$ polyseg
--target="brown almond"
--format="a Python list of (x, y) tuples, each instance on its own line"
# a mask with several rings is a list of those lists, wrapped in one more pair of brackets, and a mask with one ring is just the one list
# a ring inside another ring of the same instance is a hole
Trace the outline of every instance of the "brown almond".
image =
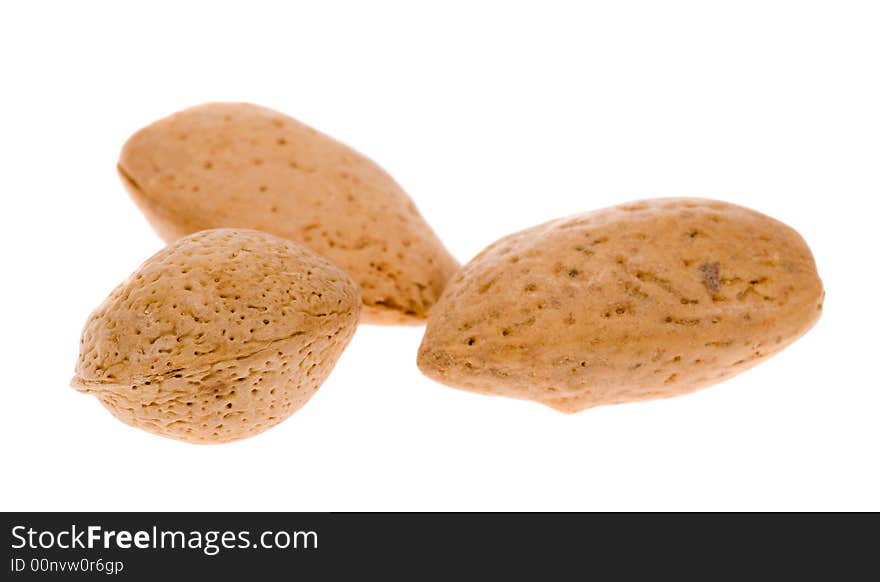
[(184, 110), (156, 122), (134, 134), (123, 147), (117, 168), (130, 194), (159, 235), (167, 242), (200, 230), (222, 227), (236, 227), (262, 230), (304, 244), (348, 272), (361, 288), (364, 305), (363, 320), (369, 323), (421, 323), (458, 266), (401, 187), (374, 162), (345, 145), (277, 111), (245, 103), (211, 103)]
[(660, 199), (628, 204), (557, 220), (502, 238), (480, 253), (455, 276), (432, 311), (417, 360), (424, 374), (451, 386), (478, 392), (534, 400), (567, 413), (600, 405), (675, 396), (720, 382), (746, 370), (783, 349), (811, 328), (820, 316), (824, 294), (811, 251), (799, 234), (786, 225), (757, 212), (722, 202), (698, 199)]
[(91, 314), (83, 330), (73, 387), (95, 396), (122, 422), (160, 435), (193, 443), (219, 443), (253, 436), (283, 421), (305, 404), (328, 375), (355, 331), (361, 304), (357, 286), (342, 270), (309, 250), (285, 239), (253, 230), (216, 229), (181, 238), (146, 261)]

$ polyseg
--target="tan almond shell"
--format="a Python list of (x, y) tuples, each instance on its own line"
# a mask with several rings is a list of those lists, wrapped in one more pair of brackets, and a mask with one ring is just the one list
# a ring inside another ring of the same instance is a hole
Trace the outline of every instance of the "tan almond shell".
[(553, 221), (504, 237), (480, 253), (455, 276), (431, 313), (417, 360), (423, 373), (444, 384), (477, 392), (534, 400), (567, 413), (600, 405), (676, 396), (723, 381), (774, 355), (810, 329), (820, 316), (824, 294), (812, 254), (799, 234), (784, 224), (752, 210), (722, 202), (699, 199), (657, 199), (618, 206)]
[(83, 330), (73, 387), (95, 396), (118, 418), (128, 424), (167, 437), (195, 443), (220, 443), (256, 435), (286, 419), (308, 401), (331, 371), (355, 330), (361, 305), (358, 287), (345, 272), (311, 251), (288, 240), (253, 230), (218, 229), (204, 231), (179, 239), (146, 261), (91, 314)]
[(345, 145), (277, 111), (245, 103), (211, 103), (187, 109), (160, 120), (135, 133), (122, 148), (117, 168), (129, 193), (158, 234), (167, 242), (200, 230), (221, 227), (237, 227), (261, 230), (302, 243), (346, 270), (361, 287), (365, 308), (361, 316), (366, 323), (397, 324), (422, 323), (458, 265), (400, 186), (375, 163)]

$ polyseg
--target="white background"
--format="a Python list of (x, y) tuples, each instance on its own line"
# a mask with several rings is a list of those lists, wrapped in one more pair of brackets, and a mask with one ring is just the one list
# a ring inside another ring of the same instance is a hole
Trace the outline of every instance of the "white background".
[[(2, 510), (880, 510), (878, 347), (877, 201), (880, 185), (880, 9), (876, 2), (760, 2), (450, 3), (263, 3), (115, 2), (4, 3), (0, 11), (0, 194), (3, 206), (3, 384), (0, 414)], [(279, 109), (344, 141), (378, 161), (401, 182), (454, 254), (463, 262), (504, 234), (559, 216), (647, 197), (704, 195), (746, 205), (788, 222), (812, 245), (828, 294), (823, 318), (810, 333), (777, 357), (722, 385), (676, 399), (593, 409), (569, 417), (534, 403), (481, 396), (440, 386), (420, 375), (414, 360), (423, 329), (362, 326), (332, 375), (309, 404), (280, 426), (249, 440), (218, 446), (195, 446), (168, 440), (120, 424), (96, 400), (69, 389), (83, 321), (112, 288), (162, 245), (121, 187), (114, 168), (119, 148), (132, 131), (181, 108), (211, 100), (246, 100)]]

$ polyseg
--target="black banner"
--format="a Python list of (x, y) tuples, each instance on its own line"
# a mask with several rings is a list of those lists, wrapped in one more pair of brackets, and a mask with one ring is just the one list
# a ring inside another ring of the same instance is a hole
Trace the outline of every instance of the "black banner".
[(451, 514), (231, 513), (3, 513), (4, 580), (77, 579), (174, 580), (183, 575), (224, 579), (287, 580), (300, 577), (330, 579), (353, 575), (416, 580), (445, 576), (466, 579), (512, 573), (519, 577), (530, 574), (541, 580), (569, 577), (623, 578), (665, 575), (692, 576), (705, 580), (733, 574), (750, 577), (787, 576), (800, 571), (841, 580), (846, 572), (859, 579), (877, 579), (877, 515), (621, 514)]

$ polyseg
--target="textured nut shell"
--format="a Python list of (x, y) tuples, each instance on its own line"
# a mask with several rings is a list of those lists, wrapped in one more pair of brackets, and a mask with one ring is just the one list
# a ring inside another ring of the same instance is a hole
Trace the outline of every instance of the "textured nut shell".
[(195, 443), (225, 442), (255, 435), (284, 420), (306, 403), (325, 379), (354, 333), (361, 304), (357, 286), (344, 272), (316, 254), (288, 240), (252, 230), (219, 229), (200, 232), (173, 243), (146, 261), (91, 314), (83, 330), (73, 387), (96, 396), (122, 422), (165, 436)]
[(158, 234), (167, 242), (200, 230), (221, 227), (257, 228), (304, 244), (347, 271), (360, 286), (365, 306), (362, 316), (368, 323), (421, 323), (458, 266), (400, 186), (372, 161), (348, 147), (279, 112), (249, 104), (217, 103), (194, 107), (162, 119), (134, 134), (123, 147), (117, 167), (125, 185)]
[(720, 202), (697, 199), (661, 199), (623, 205), (547, 223), (500, 239), (477, 256), (452, 280), (431, 314), (417, 360), (424, 374), (446, 384), (479, 392), (535, 400), (567, 413), (599, 405), (680, 395), (722, 381), (751, 367), (784, 348), (808, 330), (819, 319), (824, 293), (811, 252), (801, 237), (788, 226), (752, 210)]

